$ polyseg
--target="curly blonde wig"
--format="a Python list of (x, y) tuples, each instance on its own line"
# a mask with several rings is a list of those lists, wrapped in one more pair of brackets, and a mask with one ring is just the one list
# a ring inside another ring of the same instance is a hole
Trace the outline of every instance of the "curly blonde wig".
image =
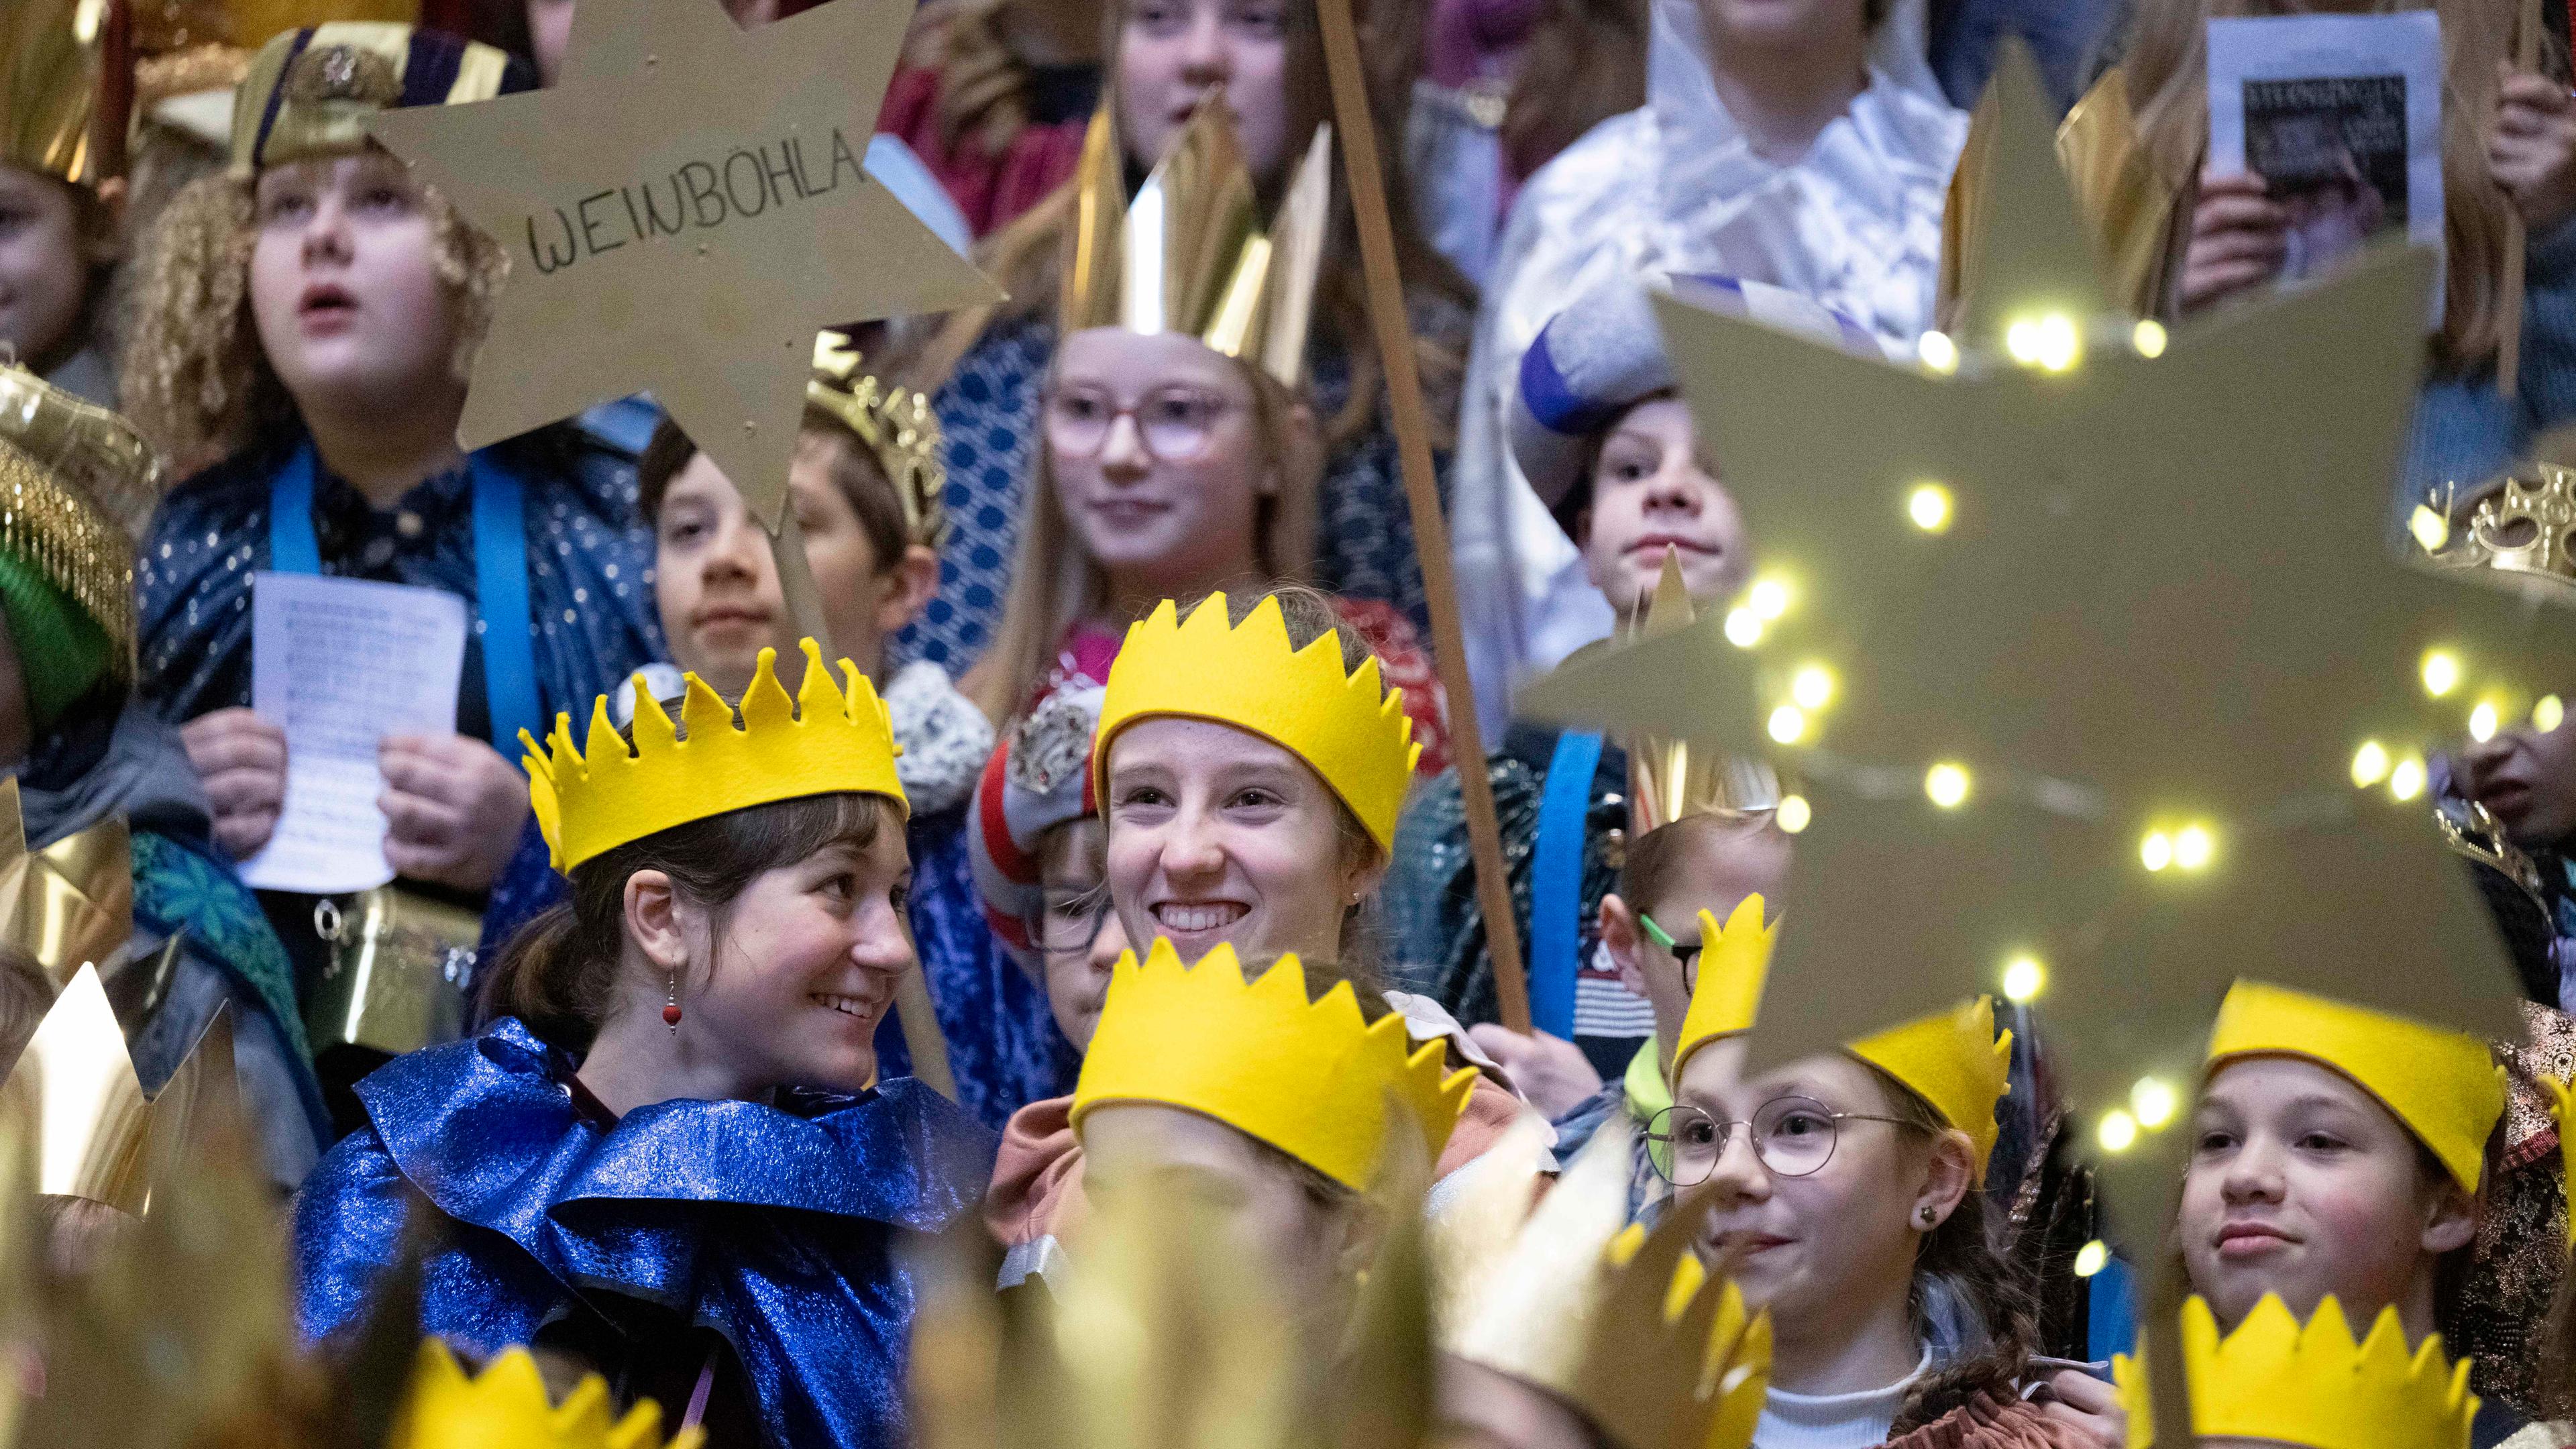
[[(249, 444), (261, 430), (293, 420), (295, 404), (261, 348), (250, 304), (250, 261), (256, 233), (253, 180), (218, 174), (201, 178), (180, 191), (156, 219), (142, 249), (122, 376), (122, 409), (173, 462), (175, 476), (185, 476)], [(439, 272), (456, 310), (457, 342), (451, 365), (461, 381), (489, 325), (494, 298), (508, 271), (507, 257), (495, 243), (471, 227), (435, 189), (422, 186), (420, 196), (433, 225)]]

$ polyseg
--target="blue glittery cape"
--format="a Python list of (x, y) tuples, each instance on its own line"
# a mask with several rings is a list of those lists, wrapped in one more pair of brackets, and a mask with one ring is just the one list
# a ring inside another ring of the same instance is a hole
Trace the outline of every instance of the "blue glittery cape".
[(405, 1209), (416, 1193), (452, 1221), (453, 1231), (425, 1267), (423, 1329), (482, 1353), (530, 1340), (552, 1321), (593, 1314), (613, 1334), (671, 1331), (673, 1320), (713, 1330), (729, 1344), (757, 1404), (766, 1442), (777, 1449), (894, 1449), (904, 1443), (904, 1363), (916, 1292), (896, 1247), (903, 1231), (934, 1232), (981, 1202), (998, 1142), (994, 1133), (923, 1085), (901, 1078), (859, 1097), (790, 1094), (779, 1108), (750, 1102), (677, 1100), (641, 1108), (604, 1130), (572, 1102), (573, 1061), (507, 1018), (475, 1038), (398, 1058), (357, 1086), (371, 1124), (330, 1150), (299, 1194), (295, 1218), (301, 1328), (310, 1339), (330, 1335), (360, 1317), (372, 1285), (398, 1252)]

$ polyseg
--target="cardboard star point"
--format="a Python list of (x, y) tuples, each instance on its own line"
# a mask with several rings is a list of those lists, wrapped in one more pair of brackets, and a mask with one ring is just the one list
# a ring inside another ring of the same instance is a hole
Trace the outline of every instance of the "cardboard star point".
[(866, 171), (865, 150), (912, 11), (903, 0), (842, 0), (744, 32), (707, 0), (589, 0), (579, 10), (560, 85), (473, 105), (390, 110), (370, 120), (374, 137), (421, 172), (510, 257), (460, 422), (460, 444), (477, 449), (616, 397), (649, 390), (736, 485), (756, 515), (774, 529), (783, 505), (815, 334), (830, 326), (989, 302), (1000, 294)]

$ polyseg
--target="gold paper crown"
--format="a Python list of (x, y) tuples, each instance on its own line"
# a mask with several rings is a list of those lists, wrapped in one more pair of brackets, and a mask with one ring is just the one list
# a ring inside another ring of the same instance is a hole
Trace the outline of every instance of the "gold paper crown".
[(1984, 996), (1847, 1046), (1849, 1053), (1887, 1073), (1929, 1103), (1950, 1126), (1966, 1132), (1974, 1144), (1976, 1175), (1981, 1181), (1999, 1134), (1995, 1107), (2008, 1094), (2011, 1033), (1995, 1031), (1991, 998)]
[(29, 1092), (37, 1104), (37, 1191), (47, 1195), (87, 1199), (140, 1218), (186, 1142), (192, 1117), (202, 1109), (201, 1093), (229, 1091), (234, 1071), (228, 1019), (209, 1029), (158, 1094), (148, 1102), (95, 965), (82, 965), (57, 998), (24, 1049), (8, 1078), (10, 1089)]
[(1418, 1122), (1430, 1160), (1436, 1160), (1466, 1105), (1476, 1073), (1471, 1069), (1445, 1073), (1446, 1041), (1435, 1040), (1412, 1052), (1404, 1018), (1391, 1013), (1369, 1024), (1346, 980), (1310, 1003), (1303, 969), (1295, 955), (1284, 956), (1249, 983), (1231, 944), (1219, 943), (1194, 967), (1183, 965), (1168, 938), (1157, 938), (1141, 964), (1131, 950), (1116, 964), (1098, 1028), (1083, 1061), (1070, 1118), (1077, 1131), (1091, 1110), (1112, 1102), (1160, 1103), (1200, 1112), (1266, 1143), (1355, 1191), (1367, 1191), (1377, 1173), (1392, 1120), (1387, 1098), (1391, 1093)]
[(1778, 922), (1765, 923), (1765, 898), (1754, 892), (1739, 902), (1722, 928), (1712, 911), (1699, 912), (1701, 951), (1696, 985), (1675, 1046), (1672, 1074), (1677, 1083), (1686, 1060), (1702, 1045), (1750, 1030), (1755, 1025), (1779, 929)]
[[(659, 1406), (649, 1399), (640, 1401), (622, 1417), (613, 1416), (606, 1380), (596, 1374), (585, 1375), (560, 1406), (551, 1402), (539, 1368), (525, 1348), (512, 1347), (470, 1378), (442, 1342), (430, 1337), (423, 1341), (410, 1393), (387, 1442), (387, 1449), (666, 1449)], [(668, 1439), (667, 1449), (698, 1449), (704, 1432), (693, 1425)]]
[(893, 486), (903, 507), (909, 541), (937, 549), (946, 535), (941, 427), (927, 395), (900, 387), (887, 388), (877, 377), (862, 371), (862, 357), (840, 333), (826, 332), (818, 334), (806, 400), (841, 422), (865, 444)]
[[(2209, 1304), (2195, 1295), (2181, 1309), (2181, 1331), (2194, 1432), (2204, 1438), (2268, 1442), (2310, 1449), (2467, 1449), (2479, 1399), (2468, 1390), (2470, 1361), (2447, 1359), (2435, 1334), (2410, 1355), (2394, 1306), (2381, 1311), (2366, 1339), (2357, 1344), (2339, 1302), (2327, 1295), (2304, 1328), (2276, 1295), (2265, 1295), (2234, 1332), (2222, 1338)], [(2132, 1447), (2155, 1443), (2145, 1372), (2137, 1361), (2122, 1355), (2113, 1365), (2119, 1393), (2128, 1411)]]
[(693, 672), (689, 676), (678, 730), (638, 674), (632, 748), (611, 721), (607, 695), (595, 701), (586, 751), (574, 748), (569, 714), (560, 714), (545, 750), (522, 731), (532, 804), (557, 869), (568, 872), (609, 849), (685, 823), (757, 805), (827, 793), (876, 793), (910, 808), (899, 781), (889, 713), (866, 676), (843, 659), (844, 687), (833, 684), (815, 641), (800, 640), (806, 663), (797, 698), (791, 699), (774, 672), (775, 651), (764, 647), (738, 712)]
[(28, 955), (42, 970), (58, 993), (83, 964), (104, 963), (131, 936), (133, 880), (129, 831), (123, 817), (111, 816), (36, 853), (26, 848), (18, 783), (14, 777), (0, 783), (0, 940)]
[[(1635, 733), (1622, 741), (1630, 764), (1630, 841), (1666, 825), (1697, 815), (1743, 818), (1777, 809), (1781, 793), (1777, 778), (1762, 761), (1733, 755), (1682, 737)], [(1686, 589), (1675, 551), (1668, 549), (1656, 589), (1633, 625), (1612, 648), (1624, 647), (1690, 627), (1698, 613)]]
[(77, 185), (91, 185), (101, 180), (92, 130), (99, 89), (104, 6), (77, 0), (14, 0), (0, 12), (0, 160)]
[(2474, 1194), (2482, 1180), (2486, 1145), (2507, 1104), (2504, 1076), (2487, 1044), (2474, 1037), (2257, 981), (2240, 980), (2228, 991), (2213, 1027), (2206, 1065), (2213, 1070), (2228, 1059), (2248, 1055), (2289, 1055), (2316, 1061), (2352, 1080), (2384, 1105), (2436, 1157), (2460, 1186)]
[(1265, 596), (1238, 625), (1231, 625), (1227, 595), (1209, 595), (1184, 618), (1168, 599), (1130, 629), (1106, 681), (1092, 759), (1095, 797), (1107, 800), (1111, 745), (1118, 731), (1144, 717), (1175, 716), (1211, 720), (1261, 735), (1298, 756), (1325, 782), (1384, 852), (1392, 852), (1395, 827), (1419, 752), (1400, 689), (1385, 689), (1375, 655), (1346, 672), (1337, 632), (1327, 631), (1302, 649), (1293, 647), (1278, 599)]
[[(116, 413), (49, 384), (21, 366), (0, 363), (0, 436), (56, 479), (62, 489), (119, 525), (128, 539), (141, 536), (161, 498), (164, 474), (158, 454), (131, 423)], [(98, 560), (108, 584), (115, 584), (114, 569), (131, 569), (130, 550), (102, 546)], [(130, 578), (119, 591), (131, 594)]]
[(2543, 579), (2562, 586), (2576, 586), (2576, 469), (2536, 459), (2519, 465), (2477, 500), (2463, 535), (2455, 543), (2448, 541), (2449, 530), (2429, 507), (2418, 512), (2417, 541), (2437, 565)]
[(1194, 337), (1218, 353), (1256, 366), (1289, 390), (1299, 386), (1331, 209), (1331, 127), (1320, 125), (1267, 234), (1257, 229), (1255, 184), (1241, 153), (1225, 96), (1212, 92), (1174, 140), (1131, 204), (1125, 192), (1125, 158), (1110, 106), (1103, 104), (1090, 124), (1076, 174), (1076, 212), (1059, 313), (1061, 334), (1111, 326), (1142, 334), (1178, 333)]

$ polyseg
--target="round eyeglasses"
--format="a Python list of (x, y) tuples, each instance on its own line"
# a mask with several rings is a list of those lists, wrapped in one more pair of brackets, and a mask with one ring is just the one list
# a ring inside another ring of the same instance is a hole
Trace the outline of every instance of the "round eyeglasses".
[(1090, 951), (1111, 911), (1110, 897), (1104, 886), (1083, 890), (1046, 890), (1029, 918), (1023, 921), (1030, 943), (1047, 955), (1073, 955)]
[(1791, 1096), (1769, 1100), (1747, 1121), (1724, 1121), (1698, 1108), (1679, 1104), (1664, 1109), (1651, 1120), (1647, 1136), (1649, 1156), (1658, 1172), (1677, 1188), (1695, 1187), (1710, 1178), (1737, 1126), (1747, 1127), (1756, 1157), (1772, 1176), (1786, 1178), (1812, 1175), (1831, 1161), (1843, 1121), (1871, 1121), (1915, 1128), (1908, 1119), (1872, 1114), (1836, 1112), (1811, 1098)]
[(1121, 416), (1133, 421), (1143, 449), (1158, 462), (1173, 463), (1192, 461), (1207, 451), (1219, 423), (1239, 405), (1220, 394), (1184, 387), (1165, 387), (1130, 405), (1122, 405), (1107, 391), (1088, 387), (1065, 387), (1050, 393), (1045, 403), (1044, 423), (1048, 441), (1059, 457), (1090, 458), (1100, 453)]

